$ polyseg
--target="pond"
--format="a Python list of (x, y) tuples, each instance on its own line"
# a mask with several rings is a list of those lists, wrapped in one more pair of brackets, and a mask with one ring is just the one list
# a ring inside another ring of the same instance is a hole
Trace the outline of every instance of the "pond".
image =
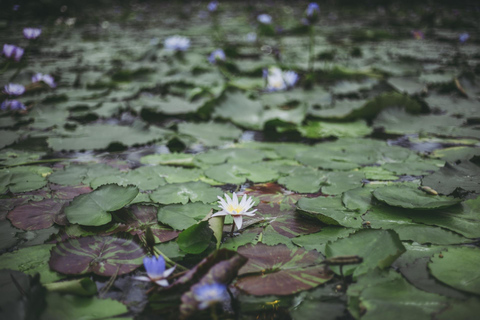
[(480, 8), (474, 2), (413, 4), (338, 1), (334, 3), (282, 2), (254, 2), (56, 1), (0, 3), (1, 54), (0, 67), (0, 239), (0, 318), (11, 319), (475, 319), (480, 311), (480, 227), (480, 55), (479, 22)]

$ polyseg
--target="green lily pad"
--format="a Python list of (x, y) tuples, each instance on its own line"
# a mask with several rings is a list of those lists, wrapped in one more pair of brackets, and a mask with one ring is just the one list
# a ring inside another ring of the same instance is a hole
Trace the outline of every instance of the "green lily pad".
[(180, 203), (185, 204), (190, 201), (195, 202), (211, 203), (217, 200), (217, 196), (221, 196), (222, 192), (220, 189), (212, 187), (206, 183), (198, 181), (199, 182), (190, 182), (184, 183), (168, 184), (152, 192), (150, 195), (152, 201), (163, 204), (171, 204)]
[(429, 210), (452, 206), (461, 202), (461, 199), (437, 195), (432, 195), (410, 186), (402, 185), (389, 185), (375, 190), (373, 194), (376, 199), (386, 203), (389, 205), (399, 207), (410, 209), (422, 209)]
[(124, 187), (112, 184), (103, 186), (88, 194), (78, 196), (71, 202), (69, 206), (65, 208), (65, 214), (69, 222), (89, 226), (100, 226), (112, 221), (112, 216), (110, 212), (121, 209), (132, 201), (137, 196), (139, 192), (137, 188), (132, 186)]
[(344, 238), (355, 232), (355, 229), (331, 226), (327, 226), (322, 228), (320, 232), (300, 236), (292, 239), (292, 242), (308, 251), (312, 250), (316, 250), (321, 253), (325, 255), (325, 247), (328, 242), (332, 242), (340, 238)]
[(3, 148), (12, 144), (18, 140), (21, 136), (18, 132), (4, 130), (0, 130), (0, 135), (2, 138), (0, 141), (0, 148)]
[(83, 297), (72, 295), (61, 295), (57, 293), (49, 293), (46, 298), (47, 303), (47, 307), (45, 311), (41, 316), (40, 320), (51, 320), (74, 319), (91, 320), (100, 319), (104, 319), (117, 316), (129, 312), (126, 306), (120, 302), (112, 299), (102, 299), (95, 297)]
[(26, 192), (36, 190), (44, 187), (47, 183), (46, 177), (53, 171), (48, 167), (34, 166), (28, 166), (26, 167), (14, 167), (0, 170), (0, 193), (4, 193), (8, 190), (13, 193)]
[(314, 251), (308, 251), (298, 248), (291, 250), (284, 245), (268, 246), (261, 244), (253, 245), (248, 245), (240, 247), (237, 252), (249, 259), (246, 265), (241, 268), (239, 272), (241, 278), (236, 282), (236, 286), (249, 294), (258, 295), (289, 295), (301, 291), (310, 289), (318, 286), (330, 280), (333, 275), (325, 271), (319, 263), (321, 259), (321, 255)]
[(115, 274), (120, 275), (132, 272), (142, 264), (144, 253), (140, 246), (133, 241), (111, 237), (101, 237), (96, 236), (76, 239), (70, 239), (65, 242), (58, 244), (53, 248), (49, 262), (50, 268), (58, 272), (65, 274), (84, 274), (92, 272), (98, 275), (110, 277)]
[(189, 203), (182, 205), (170, 205), (162, 207), (158, 210), (158, 221), (162, 223), (170, 226), (176, 230), (184, 230), (197, 223), (201, 220), (206, 217), (209, 212), (215, 207), (211, 205), (200, 203)]
[(139, 145), (163, 139), (169, 135), (171, 131), (155, 127), (144, 127), (140, 122), (135, 125), (127, 127), (123, 126), (105, 125), (101, 124), (86, 126), (82, 126), (72, 133), (70, 133), (64, 137), (52, 137), (47, 140), (48, 144), (52, 149), (57, 151), (66, 150), (80, 150), (105, 149), (114, 144), (119, 144), (127, 146)]
[(248, 180), (255, 182), (267, 182), (276, 180), (279, 176), (277, 171), (270, 169), (266, 164), (245, 164), (241, 163), (233, 164), (228, 163), (210, 167), (209, 169), (205, 170), (205, 175), (210, 178), (223, 183), (241, 184)]
[(177, 241), (179, 248), (186, 253), (197, 254), (201, 253), (207, 249), (210, 245), (214, 230), (210, 229), (208, 221), (202, 221), (197, 224), (191, 226), (178, 235)]
[(37, 161), (38, 160), (45, 155), (45, 152), (27, 152), (19, 150), (8, 149), (0, 150), (0, 164), (4, 166), (9, 166), (23, 164)]
[(94, 164), (81, 165), (77, 165), (73, 164), (64, 168), (64, 169), (54, 171), (52, 174), (48, 176), (48, 180), (53, 183), (63, 185), (72, 186), (76, 186), (82, 184), (82, 183), (88, 185), (93, 180), (105, 175), (105, 176), (112, 175), (116, 175), (120, 174), (119, 170), (108, 165), (100, 163), (92, 163)]
[[(366, 273), (370, 270), (377, 268), (385, 269), (391, 265), (405, 250), (399, 238), (398, 234), (391, 230), (360, 230), (346, 238), (340, 239), (326, 245), (325, 254), (327, 258), (338, 256), (351, 255), (357, 255), (363, 258), (363, 262), (358, 265), (350, 265), (342, 267), (344, 275), (353, 275), (354, 279), (359, 276)], [(331, 267), (335, 273), (339, 274), (338, 267)]]
[(316, 121), (312, 121), (308, 122), (306, 126), (297, 127), (302, 136), (309, 138), (314, 138), (314, 139), (330, 137), (360, 137), (368, 135), (372, 132), (372, 129), (368, 127), (364, 120), (358, 120), (354, 122), (339, 123)]
[(290, 171), (288, 176), (279, 178), (277, 183), (284, 185), (288, 189), (296, 192), (305, 193), (313, 193), (318, 192), (321, 186), (326, 179), (324, 172), (308, 167), (299, 166), (294, 168)]
[(213, 165), (214, 164), (221, 164), (226, 162), (231, 163), (252, 163), (261, 161), (265, 158), (267, 158), (267, 154), (259, 150), (244, 148), (230, 148), (228, 149), (211, 150), (205, 153), (196, 156), (196, 161), (197, 161), (203, 164)]
[(352, 228), (360, 228), (362, 224), (361, 216), (357, 213), (349, 210), (344, 207), (340, 197), (325, 197), (322, 196), (314, 198), (301, 198), (296, 205), (300, 213), (319, 220), (323, 223), (330, 225), (337, 226), (339, 225)]
[(444, 283), (457, 289), (479, 295), (480, 293), (480, 281), (477, 272), (480, 261), (480, 251), (478, 248), (470, 247), (460, 247), (456, 248), (452, 248), (442, 252), (443, 257), (437, 256), (432, 257), (428, 267), (433, 276)]
[(52, 283), (65, 277), (51, 270), (48, 264), (50, 256), (50, 250), (56, 245), (48, 244), (43, 244), (41, 245), (33, 246), (25, 248), (9, 253), (2, 254), (2, 259), (0, 259), (0, 269), (10, 269), (20, 271), (33, 276), (38, 272), (40, 275), (40, 281), (43, 283)]
[(235, 126), (229, 123), (218, 123), (214, 122), (202, 123), (189, 123), (186, 122), (178, 124), (178, 133), (192, 137), (196, 141), (206, 146), (219, 146), (230, 143), (240, 138), (242, 131)]
[(462, 189), (468, 192), (480, 193), (480, 166), (475, 163), (468, 161), (462, 161), (457, 164), (452, 164), (448, 162), (436, 172), (423, 178), (422, 181), (422, 185), (430, 187), (442, 194), (448, 195), (455, 191), (457, 188)]
[(155, 154), (144, 156), (140, 159), (141, 164), (154, 165), (172, 165), (189, 167), (194, 166), (193, 161), (195, 156), (191, 154), (177, 153), (170, 154)]

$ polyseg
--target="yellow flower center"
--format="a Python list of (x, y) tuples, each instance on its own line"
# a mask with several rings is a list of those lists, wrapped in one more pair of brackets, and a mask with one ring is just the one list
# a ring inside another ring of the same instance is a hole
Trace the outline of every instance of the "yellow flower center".
[(227, 210), (229, 213), (233, 213), (236, 212), (237, 214), (241, 212), (242, 212), (242, 208), (240, 206), (236, 206), (235, 208), (235, 206), (230, 204), (229, 206), (228, 204)]

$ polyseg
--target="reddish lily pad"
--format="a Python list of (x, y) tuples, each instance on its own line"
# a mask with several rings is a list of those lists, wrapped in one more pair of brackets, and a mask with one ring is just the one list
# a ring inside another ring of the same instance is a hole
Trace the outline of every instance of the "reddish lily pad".
[(111, 237), (101, 237), (96, 236), (76, 239), (70, 239), (66, 242), (60, 243), (52, 250), (49, 264), (51, 269), (64, 274), (83, 274), (92, 272), (98, 275), (105, 276), (120, 275), (128, 273), (141, 266), (144, 253), (140, 246), (133, 241)]
[(26, 204), (18, 206), (13, 210), (8, 213), (7, 217), (12, 223), (16, 227), (23, 230), (37, 230), (49, 228), (55, 223), (61, 225), (66, 225), (67, 221), (65, 216), (63, 213), (63, 209), (72, 199), (78, 195), (91, 192), (91, 188), (84, 186), (68, 187), (58, 186), (52, 188), (53, 193), (52, 194), (53, 198), (48, 199), (44, 199), (38, 202), (32, 201)]
[(236, 251), (249, 259), (248, 263), (240, 269), (239, 275), (244, 276), (237, 281), (236, 286), (249, 294), (258, 295), (288, 295), (313, 288), (328, 281), (333, 277), (332, 273), (319, 264), (321, 261), (321, 255), (315, 251), (308, 251), (298, 248), (291, 250), (286, 245), (267, 246), (263, 244), (242, 246)]
[(16, 227), (23, 230), (37, 230), (49, 228), (55, 223), (62, 225), (65, 225), (67, 221), (64, 215), (62, 216), (59, 215), (67, 201), (52, 199), (45, 199), (38, 202), (29, 202), (28, 204), (16, 207), (16, 208), (8, 213), (7, 217), (12, 223)]

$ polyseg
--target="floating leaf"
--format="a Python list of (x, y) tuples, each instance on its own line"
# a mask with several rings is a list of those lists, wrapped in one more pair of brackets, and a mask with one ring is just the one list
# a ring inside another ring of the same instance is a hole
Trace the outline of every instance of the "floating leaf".
[[(358, 265), (351, 265), (343, 267), (343, 271), (344, 275), (353, 275), (354, 278), (378, 267), (382, 269), (389, 267), (405, 250), (397, 234), (391, 230), (360, 230), (346, 238), (340, 239), (326, 245), (325, 254), (327, 258), (338, 256), (351, 255), (357, 255), (363, 258), (363, 262)], [(331, 267), (338, 274), (339, 272), (337, 267)]]
[(76, 197), (69, 206), (65, 208), (65, 213), (67, 218), (70, 223), (76, 223), (89, 226), (98, 226), (103, 225), (111, 221), (112, 219), (110, 212), (121, 209), (132, 201), (138, 194), (138, 189), (132, 186), (124, 187), (116, 185), (105, 185), (90, 193)]
[(229, 123), (217, 123), (213, 122), (205, 123), (185, 123), (187, 122), (178, 124), (178, 133), (186, 135), (191, 137), (195, 140), (206, 146), (220, 146), (229, 143), (233, 142), (235, 140), (240, 138), (242, 131), (235, 126)]
[(469, 161), (462, 161), (457, 164), (445, 163), (445, 166), (436, 172), (423, 178), (422, 181), (422, 185), (430, 187), (442, 194), (448, 195), (455, 191), (458, 188), (470, 192), (480, 193), (480, 166)]
[(55, 293), (51, 293), (46, 296), (47, 304), (47, 308), (40, 319), (45, 320), (79, 319), (92, 320), (114, 317), (128, 312), (127, 307), (120, 302), (110, 299), (102, 299), (95, 297), (83, 297), (72, 295), (62, 295)]
[(193, 254), (198, 254), (206, 250), (210, 243), (213, 235), (213, 231), (214, 230), (210, 229), (208, 221), (203, 221), (199, 223), (194, 225), (193, 225), (185, 230), (179, 234), (177, 241), (180, 249), (185, 252)]
[(52, 171), (50, 168), (38, 166), (28, 166), (26, 167), (16, 167), (5, 169), (0, 169), (0, 193), (4, 193), (8, 190), (13, 193), (26, 192), (35, 190), (39, 189), (43, 187), (47, 184), (46, 178)]
[(302, 249), (296, 249), (290, 250), (285, 245), (267, 246), (263, 244), (256, 244), (255, 246), (249, 245), (241, 247), (236, 251), (249, 259), (246, 265), (241, 268), (239, 272), (240, 277), (236, 284), (237, 287), (250, 294), (259, 295), (267, 295), (271, 294), (280, 295), (288, 295), (301, 291), (310, 289), (330, 280), (332, 275), (325, 270), (319, 263), (321, 258), (320, 254), (313, 251), (308, 252)]
[(30, 202), (26, 205), (16, 207), (14, 210), (10, 211), (7, 217), (12, 223), (16, 227), (23, 230), (37, 230), (49, 228), (55, 223), (62, 225), (66, 224), (65, 216), (61, 217), (59, 216), (66, 202), (61, 200), (53, 199), (46, 199), (38, 202)]
[(163, 204), (169, 204), (180, 203), (185, 204), (190, 201), (195, 202), (211, 203), (217, 200), (217, 196), (223, 195), (220, 189), (212, 187), (206, 183), (202, 182), (188, 182), (184, 183), (169, 184), (159, 188), (150, 194), (152, 201)]
[(470, 247), (460, 247), (456, 248), (452, 248), (442, 252), (442, 256), (438, 255), (432, 257), (428, 267), (432, 275), (448, 285), (460, 290), (476, 294), (480, 294), (480, 282), (477, 271), (480, 260), (480, 251), (478, 248)]
[(359, 228), (361, 227), (361, 216), (357, 213), (349, 210), (344, 207), (340, 198), (341, 197), (324, 197), (320, 196), (315, 198), (302, 198), (297, 202), (297, 207), (300, 211), (299, 212), (313, 218), (317, 219), (326, 224), (333, 225), (341, 225), (346, 227)]
[(367, 135), (371, 133), (372, 129), (368, 127), (364, 120), (358, 120), (354, 122), (339, 123), (316, 121), (311, 121), (307, 123), (307, 125), (299, 127), (298, 129), (302, 136), (315, 139), (321, 138), (334, 137), (362, 137)]
[(410, 209), (434, 209), (451, 206), (459, 203), (462, 200), (451, 197), (447, 197), (438, 195), (430, 195), (423, 191), (413, 187), (405, 185), (390, 185), (373, 190), (373, 194), (376, 199), (384, 202), (392, 206), (400, 207)]
[(188, 203), (184, 205), (170, 205), (162, 207), (158, 211), (158, 221), (162, 223), (170, 226), (176, 230), (184, 230), (195, 224), (207, 216), (208, 213), (215, 207), (207, 204), (199, 203)]
[(105, 276), (120, 275), (128, 273), (142, 265), (142, 260), (144, 256), (143, 249), (133, 241), (111, 237), (99, 237), (95, 236), (76, 239), (70, 239), (65, 242), (57, 244), (53, 249), (49, 263), (50, 267), (54, 270), (66, 274), (84, 274), (92, 272), (98, 275)]
[(38, 272), (40, 275), (40, 281), (43, 283), (47, 283), (54, 282), (65, 277), (51, 270), (50, 269), (48, 263), (50, 256), (50, 250), (55, 245), (48, 244), (44, 244), (21, 249), (10, 253), (2, 253), (2, 259), (0, 259), (0, 269), (8, 269), (17, 270), (33, 276)]
[(205, 170), (205, 175), (210, 178), (220, 182), (234, 184), (241, 184), (248, 180), (258, 183), (259, 182), (267, 182), (276, 180), (279, 176), (277, 171), (270, 169), (267, 165), (261, 164), (241, 164), (243, 163), (233, 164), (228, 163), (210, 167), (209, 169)]

